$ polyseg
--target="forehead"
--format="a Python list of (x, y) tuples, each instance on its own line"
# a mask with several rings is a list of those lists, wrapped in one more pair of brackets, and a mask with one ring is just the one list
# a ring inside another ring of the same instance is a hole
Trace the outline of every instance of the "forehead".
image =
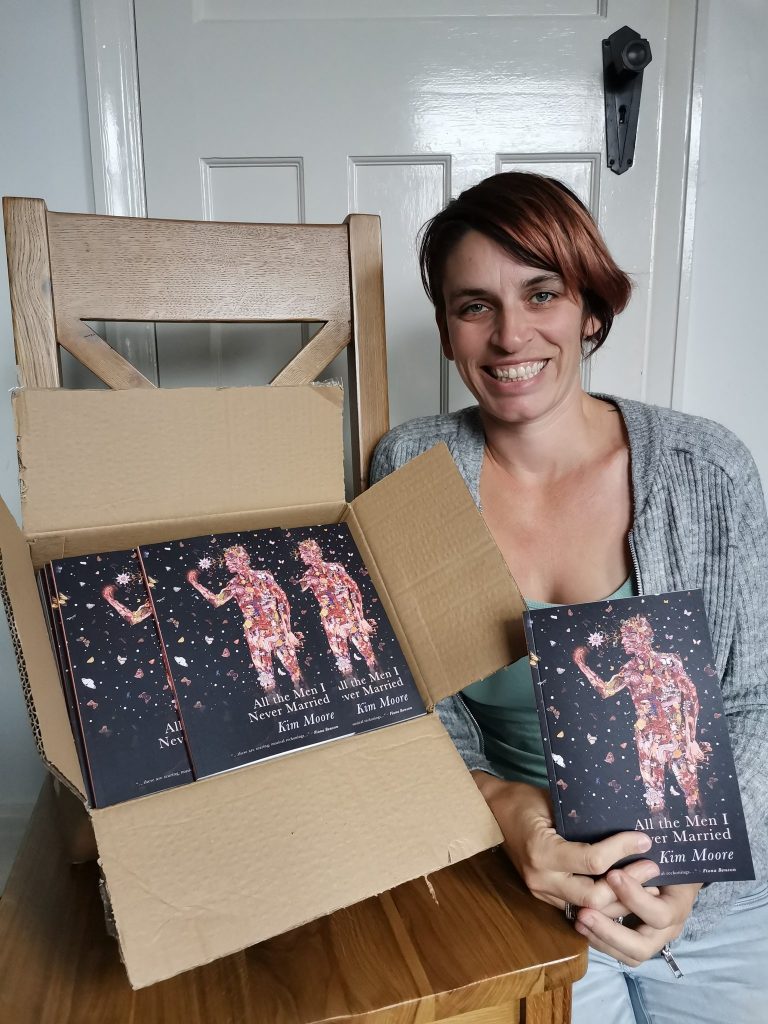
[(448, 297), (454, 291), (477, 283), (486, 285), (496, 283), (508, 286), (524, 287), (542, 283), (562, 282), (561, 276), (556, 272), (520, 263), (508, 252), (492, 239), (477, 231), (471, 229), (455, 244), (447, 255), (444, 263), (443, 282), (444, 294)]

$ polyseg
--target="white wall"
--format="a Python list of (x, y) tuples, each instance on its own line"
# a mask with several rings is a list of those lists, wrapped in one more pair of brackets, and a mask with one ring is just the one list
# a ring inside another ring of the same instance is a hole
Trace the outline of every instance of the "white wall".
[(708, 6), (704, 50), (700, 55), (703, 87), (700, 161), (693, 255), (689, 333), (684, 379), (683, 409), (719, 420), (735, 431), (750, 446), (762, 475), (764, 488), (768, 491), (768, 323), (768, 179), (768, 116), (765, 109), (766, 55), (768, 51), (768, 6), (764, 0), (713, 0)]
[[(52, 209), (87, 212), (93, 210), (93, 193), (78, 0), (1, 0), (0, 15), (0, 194), (43, 197)], [(4, 615), (0, 611), (0, 886), (4, 885), (5, 871), (40, 787), (43, 772), (29, 729)], [(0, 481), (0, 494), (17, 517), (19, 510), (15, 440), (8, 391), (17, 383), (3, 239), (0, 243)]]

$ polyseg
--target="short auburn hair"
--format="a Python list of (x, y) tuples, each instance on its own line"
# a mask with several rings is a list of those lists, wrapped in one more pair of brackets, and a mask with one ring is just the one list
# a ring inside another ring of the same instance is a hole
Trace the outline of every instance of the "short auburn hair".
[(422, 227), (419, 257), (423, 285), (439, 316), (445, 313), (443, 283), (446, 260), (453, 249), (470, 230), (477, 231), (494, 241), (520, 264), (559, 274), (569, 292), (581, 296), (584, 308), (584, 322), (593, 317), (601, 325), (584, 343), (585, 355), (590, 355), (602, 345), (610, 330), (615, 315), (623, 310), (629, 301), (632, 285), (628, 276), (616, 265), (589, 211), (570, 189), (556, 179), (529, 172), (503, 172), (492, 176), (464, 191)]

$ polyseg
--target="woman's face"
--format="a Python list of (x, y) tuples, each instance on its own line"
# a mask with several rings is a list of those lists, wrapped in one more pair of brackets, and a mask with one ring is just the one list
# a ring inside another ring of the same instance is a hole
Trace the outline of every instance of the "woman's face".
[(455, 361), (460, 376), (485, 413), (502, 422), (519, 423), (540, 420), (580, 390), (581, 339), (598, 328), (591, 319), (584, 323), (581, 300), (567, 292), (560, 275), (516, 263), (500, 246), (479, 232), (470, 231), (459, 241), (446, 260), (443, 284), (445, 319), (439, 323), (445, 356)]

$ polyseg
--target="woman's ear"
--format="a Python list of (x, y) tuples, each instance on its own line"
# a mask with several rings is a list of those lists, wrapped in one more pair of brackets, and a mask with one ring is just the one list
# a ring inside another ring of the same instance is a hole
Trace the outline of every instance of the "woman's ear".
[(436, 310), (435, 317), (440, 337), (441, 346), (443, 353), (448, 360), (453, 361), (454, 359), (445, 317), (445, 312)]
[(589, 316), (585, 318), (582, 327), (582, 341), (588, 341), (600, 330), (601, 326), (599, 319), (594, 316)]

